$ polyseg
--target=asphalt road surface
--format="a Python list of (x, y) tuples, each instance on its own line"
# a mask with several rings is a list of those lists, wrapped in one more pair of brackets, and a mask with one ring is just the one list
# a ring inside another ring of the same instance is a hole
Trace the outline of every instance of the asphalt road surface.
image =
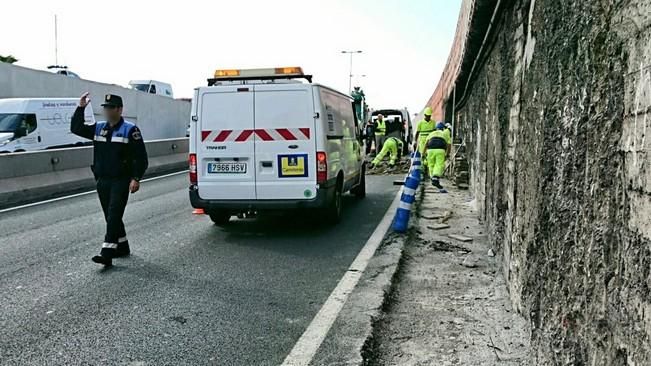
[(367, 199), (359, 200), (346, 195), (343, 221), (335, 227), (317, 224), (318, 217), (293, 214), (235, 221), (227, 229), (214, 226), (207, 216), (191, 216), (185, 174), (144, 183), (140, 191), (131, 197), (125, 217), (132, 256), (114, 260), (114, 267), (105, 269), (89, 260), (98, 251), (102, 241), (104, 225), (96, 195), (92, 194), (0, 214), (0, 365), (276, 365), (281, 363), (341, 278), (385, 213), (397, 190), (392, 184), (393, 176), (367, 176)]

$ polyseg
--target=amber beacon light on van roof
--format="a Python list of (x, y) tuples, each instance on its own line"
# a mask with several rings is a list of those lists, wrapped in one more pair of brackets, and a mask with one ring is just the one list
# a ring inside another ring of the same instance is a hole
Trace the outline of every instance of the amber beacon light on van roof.
[(214, 73), (214, 78), (208, 80), (208, 85), (210, 86), (214, 85), (218, 82), (225, 81), (267, 80), (286, 79), (297, 79), (302, 78), (310, 82), (312, 81), (312, 75), (305, 75), (301, 67), (292, 67), (259, 68), (255, 69), (217, 69)]

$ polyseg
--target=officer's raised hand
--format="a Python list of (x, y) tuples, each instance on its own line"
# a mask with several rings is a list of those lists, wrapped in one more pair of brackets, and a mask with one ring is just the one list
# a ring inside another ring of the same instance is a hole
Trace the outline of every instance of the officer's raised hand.
[(85, 108), (88, 104), (90, 102), (89, 93), (90, 92), (86, 92), (81, 95), (79, 103), (79, 107)]

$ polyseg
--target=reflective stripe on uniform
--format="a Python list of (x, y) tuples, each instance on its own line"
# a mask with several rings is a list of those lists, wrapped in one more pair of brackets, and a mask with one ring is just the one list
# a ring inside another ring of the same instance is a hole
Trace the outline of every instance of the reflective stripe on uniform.
[(403, 202), (401, 201), (398, 206), (398, 208), (404, 209), (407, 210), (411, 210), (411, 206), (413, 206), (409, 203)]
[(103, 243), (102, 248), (111, 249), (117, 249), (117, 244), (113, 243)]
[(118, 243), (123, 243), (127, 241), (127, 237), (125, 236), (126, 237), (121, 237), (118, 239)]
[(111, 142), (120, 143), (128, 143), (129, 141), (130, 140), (126, 137), (117, 137), (113, 136), (111, 140)]
[(106, 137), (95, 135), (94, 138), (95, 141), (106, 142)]

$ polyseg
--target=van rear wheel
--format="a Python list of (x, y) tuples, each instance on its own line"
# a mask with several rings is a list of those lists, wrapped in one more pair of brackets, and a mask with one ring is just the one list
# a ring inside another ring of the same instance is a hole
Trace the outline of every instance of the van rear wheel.
[(220, 226), (228, 224), (232, 215), (229, 212), (225, 211), (221, 211), (217, 210), (219, 211), (209, 211), (208, 214), (213, 223)]
[(338, 223), (341, 219), (342, 211), (342, 187), (340, 183), (338, 183), (335, 189), (334, 196), (325, 211), (325, 215), (327, 220), (329, 224), (334, 224)]

